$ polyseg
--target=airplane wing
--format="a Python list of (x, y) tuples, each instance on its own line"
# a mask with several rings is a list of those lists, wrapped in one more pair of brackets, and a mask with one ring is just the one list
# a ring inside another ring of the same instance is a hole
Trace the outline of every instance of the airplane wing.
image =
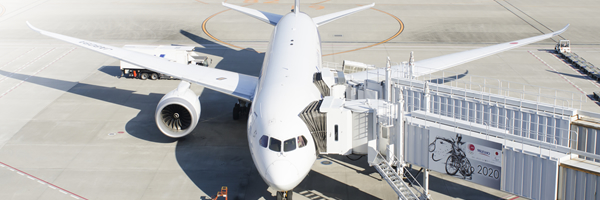
[[(413, 72), (413, 77), (417, 77), (429, 74), (472, 61), (492, 55), (529, 44), (553, 37), (562, 33), (570, 26), (568, 25), (561, 30), (551, 33), (514, 41), (476, 49), (465, 51), (419, 61), (415, 62), (415, 66)], [(367, 75), (374, 77), (378, 74), (383, 75), (385, 74), (385, 69), (381, 68), (381, 69), (359, 72), (351, 74), (353, 80), (362, 80), (366, 79)], [(393, 70), (398, 70), (403, 66), (392, 66)]]
[(328, 23), (341, 18), (360, 11), (371, 8), (376, 4), (374, 3), (371, 4), (355, 8), (337, 12), (313, 18), (314, 23), (318, 26), (321, 26)]
[(193, 65), (188, 65), (172, 62), (166, 59), (120, 48), (84, 40), (63, 35), (46, 31), (36, 28), (27, 22), (28, 26), (33, 30), (47, 36), (80, 46), (115, 58), (147, 69), (174, 77), (206, 87), (216, 91), (249, 101), (253, 100), (255, 89), (258, 81), (257, 77), (237, 73), (223, 70)]
[(266, 12), (248, 8), (222, 2), (222, 5), (231, 9), (235, 10), (253, 17), (262, 21), (270, 24), (274, 26), (277, 24), (282, 17), (281, 15)]

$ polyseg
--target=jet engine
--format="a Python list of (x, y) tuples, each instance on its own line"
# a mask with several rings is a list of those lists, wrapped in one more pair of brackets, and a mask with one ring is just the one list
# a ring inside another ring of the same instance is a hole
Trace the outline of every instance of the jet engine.
[(183, 137), (190, 133), (196, 126), (200, 117), (201, 111), (200, 101), (194, 92), (190, 88), (190, 82), (182, 81), (176, 89), (166, 94), (159, 102), (155, 114), (155, 120), (157, 125), (161, 132), (170, 137), (175, 138)]

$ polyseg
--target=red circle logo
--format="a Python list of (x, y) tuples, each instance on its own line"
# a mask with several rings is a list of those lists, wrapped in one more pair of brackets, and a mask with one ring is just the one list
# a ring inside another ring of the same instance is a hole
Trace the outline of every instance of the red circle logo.
[(469, 147), (470, 150), (473, 151), (475, 150), (475, 146), (472, 144), (470, 144)]
[(498, 155), (498, 152), (495, 152), (496, 155)]

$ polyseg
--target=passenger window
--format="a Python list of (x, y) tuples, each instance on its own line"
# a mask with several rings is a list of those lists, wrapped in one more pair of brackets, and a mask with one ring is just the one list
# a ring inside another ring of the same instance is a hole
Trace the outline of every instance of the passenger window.
[(288, 152), (296, 149), (296, 140), (297, 139), (294, 138), (284, 141), (284, 152)]
[(270, 149), (274, 151), (279, 152), (281, 151), (281, 141), (277, 139), (271, 137), (270, 139), (270, 143), (269, 148)]
[(259, 143), (261, 146), (266, 148), (268, 145), (268, 136), (263, 135), (259, 140)]
[(298, 147), (300, 148), (305, 146), (307, 145), (306, 141), (307, 142), (306, 138), (303, 136), (299, 136), (297, 139), (298, 143)]

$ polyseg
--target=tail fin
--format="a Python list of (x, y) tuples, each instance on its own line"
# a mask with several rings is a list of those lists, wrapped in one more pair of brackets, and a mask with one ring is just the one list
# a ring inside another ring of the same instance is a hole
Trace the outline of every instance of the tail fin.
[(282, 17), (281, 15), (266, 12), (248, 8), (230, 4), (223, 2), (222, 5), (229, 8), (240, 12), (253, 17), (262, 21), (270, 24), (275, 26)]
[[(349, 15), (372, 7), (376, 4), (372, 2), (372, 4), (351, 9), (325, 15), (313, 18), (313, 20), (317, 26), (320, 26), (330, 22)], [(298, 0), (295, 1), (298, 2)]]
[(294, 9), (294, 13), (297, 14), (299, 13), (300, 0), (295, 0)]

